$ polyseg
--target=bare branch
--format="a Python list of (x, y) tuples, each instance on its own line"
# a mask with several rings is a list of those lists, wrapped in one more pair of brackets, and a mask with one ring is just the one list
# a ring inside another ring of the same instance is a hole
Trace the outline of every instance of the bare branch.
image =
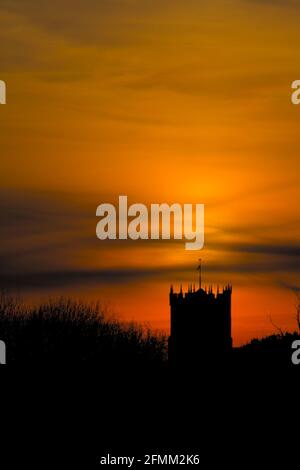
[(296, 319), (299, 332), (300, 334), (300, 295), (298, 294), (297, 293), (297, 297), (296, 314)]
[(277, 325), (273, 322), (271, 315), (269, 315), (269, 319), (271, 323), (274, 327), (279, 333), (282, 336), (284, 336), (284, 333), (282, 329)]

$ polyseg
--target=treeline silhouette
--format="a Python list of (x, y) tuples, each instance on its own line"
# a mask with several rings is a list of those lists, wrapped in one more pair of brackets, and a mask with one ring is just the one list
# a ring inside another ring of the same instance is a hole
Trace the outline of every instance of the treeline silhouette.
[(300, 339), (300, 335), (296, 332), (292, 333), (286, 332), (281, 334), (275, 334), (258, 339), (253, 339), (247, 344), (233, 350), (232, 355), (232, 367), (236, 370), (258, 373), (262, 374), (265, 373), (277, 375), (279, 372), (290, 371), (300, 375), (300, 365), (294, 365), (292, 361), (292, 354), (294, 351), (292, 347), (293, 342)]
[(134, 323), (125, 324), (117, 321), (105, 314), (98, 303), (87, 303), (66, 298), (53, 299), (36, 307), (27, 306), (18, 298), (2, 293), (0, 297), (0, 339), (6, 342), (7, 356), (7, 363), (46, 364), (73, 364), (86, 363), (93, 364), (107, 370), (115, 370), (161, 368), (165, 367), (167, 360), (166, 337), (162, 334), (154, 334), (150, 329), (146, 329)]
[[(6, 342), (8, 364), (37, 364), (50, 365), (77, 364), (81, 363), (95, 365), (104, 371), (144, 371), (151, 370), (162, 371), (168, 369), (167, 337), (163, 334), (155, 333), (135, 323), (122, 323), (109, 316), (99, 304), (82, 302), (66, 298), (52, 299), (38, 306), (27, 306), (18, 298), (1, 292), (0, 297), (0, 339)], [(205, 369), (206, 364), (212, 371), (230, 370), (235, 373), (251, 371), (266, 372), (291, 369), (300, 373), (300, 366), (293, 365), (291, 359), (293, 341), (300, 338), (298, 333), (281, 333), (259, 339), (253, 339), (250, 343), (238, 348), (233, 348), (232, 352), (225, 357), (213, 356), (214, 346), (198, 361), (190, 360), (190, 364), (183, 364), (186, 369)]]

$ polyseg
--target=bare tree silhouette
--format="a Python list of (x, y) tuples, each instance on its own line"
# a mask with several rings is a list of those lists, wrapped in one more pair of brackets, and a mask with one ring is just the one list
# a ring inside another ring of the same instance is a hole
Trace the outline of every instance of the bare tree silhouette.
[(300, 332), (300, 295), (298, 292), (296, 296), (297, 297), (296, 312), (296, 318), (299, 334)]

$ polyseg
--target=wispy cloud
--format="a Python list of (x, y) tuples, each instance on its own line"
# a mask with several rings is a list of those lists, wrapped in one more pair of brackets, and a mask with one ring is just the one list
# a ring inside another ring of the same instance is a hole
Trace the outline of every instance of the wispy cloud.
[[(96, 221), (95, 210), (97, 199), (96, 195), (86, 195), (84, 200), (73, 194), (7, 190), (1, 192), (1, 203), (2, 225), (0, 249), (0, 283), (2, 287), (20, 286), (27, 288), (61, 287), (81, 284), (86, 285), (100, 282), (104, 284), (137, 282), (142, 279), (155, 280), (163, 279), (170, 282), (174, 279), (184, 278), (193, 272), (194, 266), (189, 262), (178, 261), (171, 264), (162, 259), (161, 263), (144, 263), (143, 267), (137, 265), (136, 249), (141, 248), (146, 258), (148, 252), (150, 259), (155, 252), (158, 259), (160, 253), (184, 250), (183, 244), (177, 241), (118, 241), (100, 242), (96, 239), (95, 232)], [(223, 230), (213, 232), (207, 236), (205, 247), (206, 253), (214, 253), (215, 260), (207, 264), (206, 271), (216, 276), (223, 274), (246, 275), (258, 274), (296, 275), (300, 274), (300, 245), (286, 241), (281, 244), (269, 237), (264, 243), (261, 239), (263, 227), (259, 238), (256, 230), (253, 235), (249, 226), (247, 234), (248, 241), (241, 241), (246, 233), (239, 227), (228, 227), (227, 232)], [(82, 268), (82, 260), (91, 258), (98, 260), (99, 267)], [(116, 253), (121, 253), (125, 251), (126, 255), (121, 265), (116, 260)], [(228, 241), (228, 233), (234, 234), (237, 241)], [(219, 261), (226, 255), (226, 263)]]

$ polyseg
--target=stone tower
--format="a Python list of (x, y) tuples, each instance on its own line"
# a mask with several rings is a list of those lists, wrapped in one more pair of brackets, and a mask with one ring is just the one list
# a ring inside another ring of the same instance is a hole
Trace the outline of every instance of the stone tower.
[(220, 293), (218, 288), (215, 294), (211, 288), (202, 290), (200, 282), (198, 291), (189, 287), (188, 292), (183, 293), (181, 288), (179, 293), (174, 293), (172, 285), (170, 291), (171, 331), (169, 339), (169, 361), (171, 365), (181, 365), (184, 367), (191, 365), (205, 365), (215, 361), (219, 358), (221, 361), (232, 348), (231, 328), (231, 300), (232, 288), (229, 284), (223, 288)]

